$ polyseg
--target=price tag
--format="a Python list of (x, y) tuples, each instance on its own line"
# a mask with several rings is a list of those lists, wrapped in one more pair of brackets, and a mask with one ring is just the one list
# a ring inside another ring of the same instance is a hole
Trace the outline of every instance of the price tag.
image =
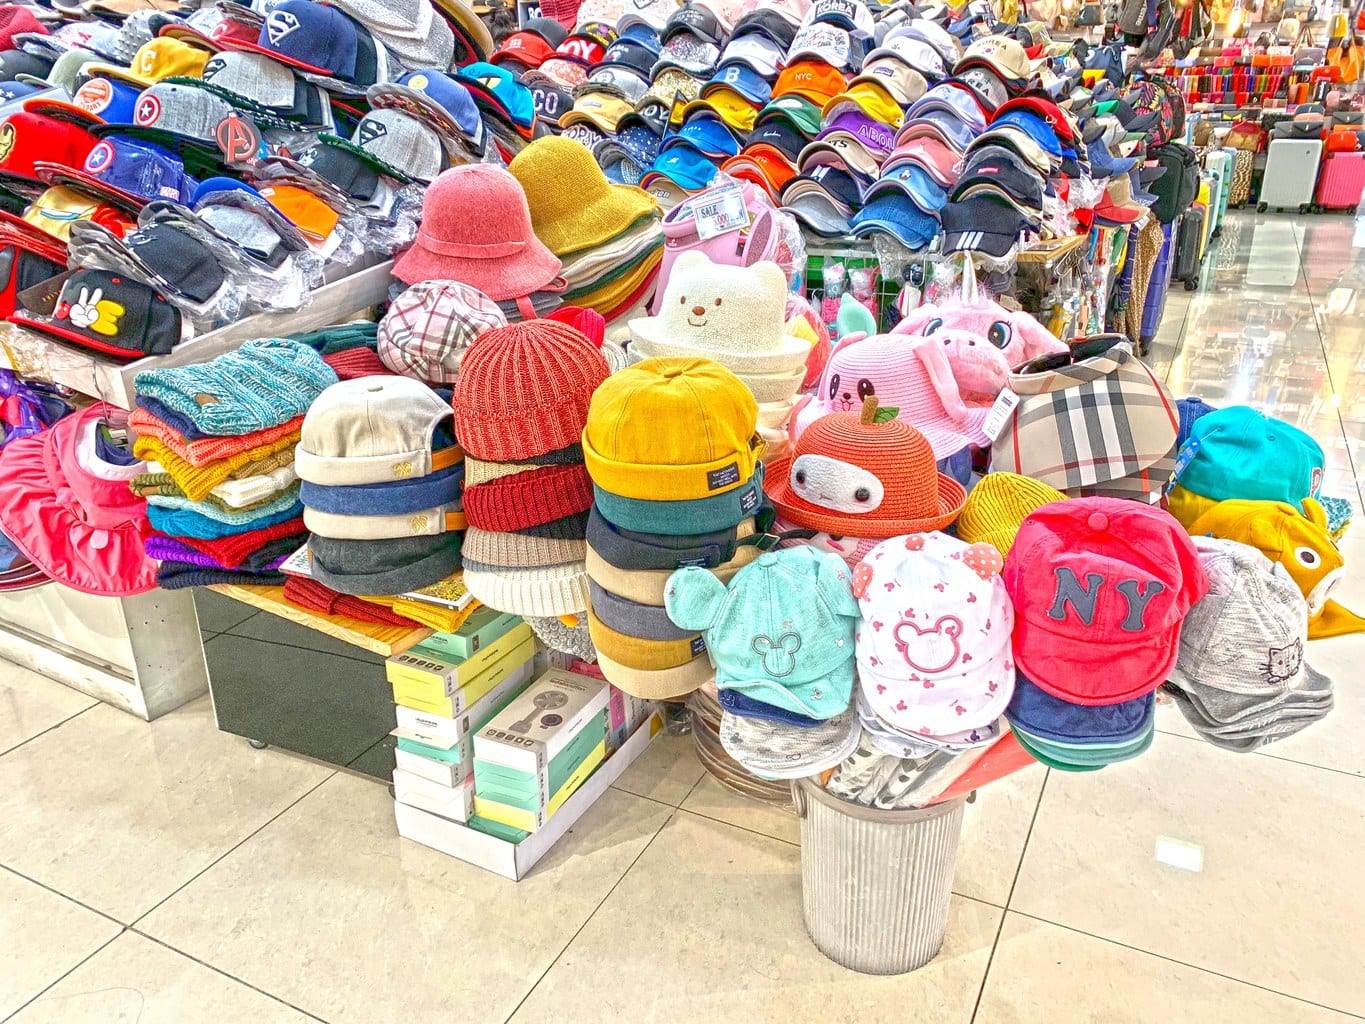
[(694, 198), (693, 204), (699, 238), (705, 240), (748, 227), (750, 218), (741, 188), (736, 185), (729, 185), (716, 190), (708, 195)]
[(1191, 436), (1179, 452), (1170, 477), (1164, 488), (1164, 493), (1170, 493), (1180, 476), (1197, 455), (1202, 443), (1200, 438), (1196, 436)]
[(1013, 412), (1020, 402), (1020, 397), (1012, 391), (1006, 389), (1000, 393), (983, 423), (982, 429), (984, 434), (993, 441), (997, 439)]

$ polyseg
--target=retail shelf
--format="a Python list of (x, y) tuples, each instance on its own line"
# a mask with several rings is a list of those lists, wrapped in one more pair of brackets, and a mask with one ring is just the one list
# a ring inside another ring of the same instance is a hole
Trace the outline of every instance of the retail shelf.
[(404, 651), (430, 636), (435, 630), (427, 628), (409, 628), (364, 622), (343, 616), (323, 614), (304, 609), (285, 600), (282, 587), (229, 584), (216, 584), (209, 589), (250, 606), (326, 634), (344, 642), (385, 657)]

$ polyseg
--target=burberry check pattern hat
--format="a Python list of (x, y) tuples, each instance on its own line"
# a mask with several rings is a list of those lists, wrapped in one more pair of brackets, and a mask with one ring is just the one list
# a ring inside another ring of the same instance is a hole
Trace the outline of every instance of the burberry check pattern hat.
[(1057, 488), (1071, 497), (1120, 497), (1156, 503), (1174, 468), (1179, 417), (1176, 403), (1164, 385), (1133, 352), (1131, 343), (1122, 335), (1105, 334), (1073, 341), (1068, 352), (1034, 359), (1010, 374), (1010, 388), (1021, 398), (993, 445), (992, 468), (1031, 477)]
[(492, 328), (506, 326), (507, 320), (497, 303), (473, 286), (452, 281), (430, 280), (414, 284), (396, 298), (379, 324), (377, 335), (378, 355), (386, 367), (400, 375), (435, 384), (452, 384), (458, 379), (461, 362), (468, 347), (481, 335)]

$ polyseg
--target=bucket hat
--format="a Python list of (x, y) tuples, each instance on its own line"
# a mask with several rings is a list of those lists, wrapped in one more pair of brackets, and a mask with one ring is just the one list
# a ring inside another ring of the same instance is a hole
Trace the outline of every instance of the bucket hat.
[(550, 287), (562, 269), (559, 259), (535, 236), (525, 195), (517, 179), (504, 169), (483, 163), (452, 168), (438, 176), (424, 194), (422, 224), (413, 245), (394, 263), (394, 276), (408, 285), (427, 280), (455, 280), (476, 287), (495, 301), (512, 300)]
[(1005, 561), (1004, 579), (1016, 611), (1014, 649), (1019, 668), (1041, 688), (1062, 699), (1085, 705), (1113, 704), (1145, 696), (1167, 679), (1177, 659), (1181, 621), (1208, 589), (1208, 580), (1189, 536), (1168, 513), (1139, 502), (1113, 498), (1078, 498), (1043, 506), (1026, 518)]
[(83, 593), (105, 596), (132, 596), (156, 587), (156, 564), (145, 555), (143, 536), (147, 529), (146, 501), (130, 492), (127, 481), (143, 469), (142, 463), (114, 464), (101, 457), (95, 438), (103, 421), (121, 414), (99, 404), (64, 418), (44, 432), (12, 441), (0, 449), (0, 527), (21, 553), (50, 578)]
[(783, 518), (802, 527), (840, 535), (868, 538), (941, 529), (958, 517), (967, 495), (959, 482), (939, 472), (930, 443), (917, 429), (896, 418), (893, 410), (877, 408), (877, 396), (869, 395), (860, 413), (838, 413), (820, 417), (797, 436), (791, 457), (773, 462), (765, 491)]
[(601, 245), (657, 210), (653, 197), (637, 187), (609, 183), (589, 151), (577, 143), (563, 138), (548, 137), (535, 141), (514, 158), (508, 169), (521, 185), (526, 197), (535, 234), (554, 254), (562, 257)]
[(450, 385), (458, 379), (461, 363), (468, 348), (484, 332), (508, 323), (498, 304), (473, 287), (453, 281), (424, 281), (411, 286), (392, 302), (378, 326), (377, 349), (380, 360), (393, 372), (423, 381)]
[(907, 735), (951, 736), (992, 724), (1006, 708), (1013, 690), (1015, 672), (1010, 640), (1014, 619), (1009, 596), (1000, 575), (1003, 562), (998, 552), (986, 544), (969, 545), (939, 532), (891, 538), (876, 547), (853, 570), (853, 589), (862, 618), (856, 637), (856, 654), (862, 694), (874, 715)]

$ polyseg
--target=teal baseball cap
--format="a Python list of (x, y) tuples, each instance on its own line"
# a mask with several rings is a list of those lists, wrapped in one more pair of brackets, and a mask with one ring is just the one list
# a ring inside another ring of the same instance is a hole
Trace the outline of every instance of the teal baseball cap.
[(1028, 751), (1036, 756), (1045, 755), (1053, 767), (1075, 770), (1100, 767), (1136, 758), (1151, 748), (1155, 732), (1153, 715), (1149, 720), (1144, 730), (1136, 739), (1120, 744), (1068, 744), (1042, 739), (1016, 726), (1012, 726), (1015, 736)]
[(1190, 492), (1217, 501), (1234, 499), (1278, 501), (1298, 507), (1305, 497), (1318, 497), (1325, 469), (1324, 451), (1312, 437), (1290, 423), (1265, 415), (1249, 406), (1233, 406), (1211, 412), (1194, 421), (1189, 439), (1178, 455), (1173, 479)]
[(765, 504), (763, 488), (764, 465), (757, 462), (754, 474), (748, 482), (725, 493), (701, 499), (662, 501), (627, 498), (612, 494), (594, 484), (595, 503), (600, 514), (606, 521), (619, 529), (652, 534), (693, 536), (732, 528), (755, 515)]
[(680, 628), (702, 632), (716, 672), (716, 687), (736, 690), (757, 701), (820, 721), (831, 718), (847, 710), (854, 680), (854, 630), (860, 616), (852, 591), (852, 572), (840, 555), (805, 546), (763, 553), (736, 573), (727, 587), (708, 569), (692, 566), (680, 568), (669, 579), (665, 592), (665, 607), (672, 622)]

